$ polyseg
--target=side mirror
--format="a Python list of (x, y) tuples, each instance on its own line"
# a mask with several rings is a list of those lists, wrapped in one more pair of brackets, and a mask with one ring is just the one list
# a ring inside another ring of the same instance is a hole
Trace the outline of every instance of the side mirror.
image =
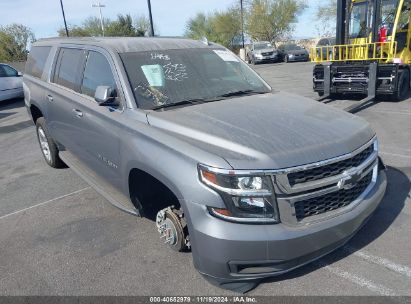
[(18, 78), (19, 77), (22, 77), (23, 75), (24, 74), (19, 71), (17, 73)]
[(96, 89), (95, 93), (94, 98), (99, 105), (102, 106), (112, 105), (114, 106), (118, 105), (115, 100), (115, 90), (109, 86), (98, 86)]

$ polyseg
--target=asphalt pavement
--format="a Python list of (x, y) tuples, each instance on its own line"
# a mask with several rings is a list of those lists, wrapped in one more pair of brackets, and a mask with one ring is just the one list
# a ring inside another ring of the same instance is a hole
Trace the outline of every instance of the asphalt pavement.
[[(47, 166), (42, 157), (37, 141), (34, 127), (26, 111), (22, 99), (0, 103), (0, 295), (233, 295), (228, 291), (217, 288), (207, 283), (193, 267), (191, 253), (176, 253), (166, 248), (159, 238), (154, 223), (149, 220), (133, 217), (113, 207), (101, 196), (84, 182), (69, 168), (56, 170)], [(382, 100), (355, 114), (366, 119), (377, 132), (380, 142), (381, 155), (388, 168), (389, 186), (384, 200), (372, 218), (346, 246), (315, 262), (282, 276), (265, 281), (248, 295), (411, 295), (411, 107), (411, 98), (399, 103)], [(311, 86), (311, 63), (277, 63), (257, 65), (253, 68), (264, 77), (273, 88), (316, 99)], [(353, 102), (346, 100), (336, 100), (326, 106), (346, 107)]]

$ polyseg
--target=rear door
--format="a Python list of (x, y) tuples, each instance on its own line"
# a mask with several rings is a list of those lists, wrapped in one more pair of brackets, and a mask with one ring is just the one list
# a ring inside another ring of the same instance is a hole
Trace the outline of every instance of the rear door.
[(83, 49), (75, 47), (64, 47), (59, 49), (56, 57), (52, 74), (50, 79), (52, 83), (47, 89), (46, 96), (48, 112), (47, 123), (50, 132), (53, 138), (62, 146), (72, 153), (77, 154), (82, 152), (78, 150), (77, 139), (81, 132), (78, 125), (78, 120), (74, 110), (78, 101), (81, 97), (80, 90), (80, 82), (87, 51)]

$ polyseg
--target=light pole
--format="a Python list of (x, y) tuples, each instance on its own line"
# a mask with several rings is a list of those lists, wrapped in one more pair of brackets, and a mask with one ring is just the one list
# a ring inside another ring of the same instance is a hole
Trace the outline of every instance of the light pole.
[(243, 12), (243, 0), (240, 0), (240, 4), (241, 16), (241, 24), (242, 40), (242, 46), (243, 50), (245, 48), (244, 35), (244, 29)]
[(67, 37), (69, 37), (69, 34), (67, 25), (65, 15), (63, 4), (62, 0), (60, 0), (61, 8), (64, 22), (66, 34)]
[(151, 31), (151, 35), (149, 36), (154, 36), (154, 29), (152, 17), (151, 6), (151, 1), (149, 0), (147, 0), (149, 15), (150, 25)]
[(103, 36), (104, 38), (105, 33), (103, 19), (102, 15), (102, 11), (101, 9), (106, 6), (104, 5), (99, 2), (96, 4), (92, 4), (92, 7), (97, 8), (99, 8), (100, 23), (102, 31)]

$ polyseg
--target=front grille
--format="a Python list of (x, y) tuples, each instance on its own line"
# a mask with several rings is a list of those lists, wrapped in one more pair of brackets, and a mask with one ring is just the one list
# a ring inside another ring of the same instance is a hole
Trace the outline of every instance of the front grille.
[(358, 198), (365, 190), (370, 184), (372, 180), (373, 170), (371, 170), (368, 174), (359, 181), (353, 188), (349, 189), (343, 189), (317, 197), (301, 201), (295, 203), (295, 207), (296, 217), (298, 221), (300, 221), (307, 217), (320, 214), (347, 206)]
[(301, 183), (318, 180), (340, 174), (347, 170), (358, 166), (362, 163), (373, 153), (374, 147), (375, 146), (371, 145), (370, 146), (358, 154), (351, 158), (347, 159), (327, 165), (303, 171), (299, 171), (288, 174), (289, 182), (291, 186)]
[(273, 55), (273, 52), (266, 52), (261, 54), (264, 56), (269, 56)]

